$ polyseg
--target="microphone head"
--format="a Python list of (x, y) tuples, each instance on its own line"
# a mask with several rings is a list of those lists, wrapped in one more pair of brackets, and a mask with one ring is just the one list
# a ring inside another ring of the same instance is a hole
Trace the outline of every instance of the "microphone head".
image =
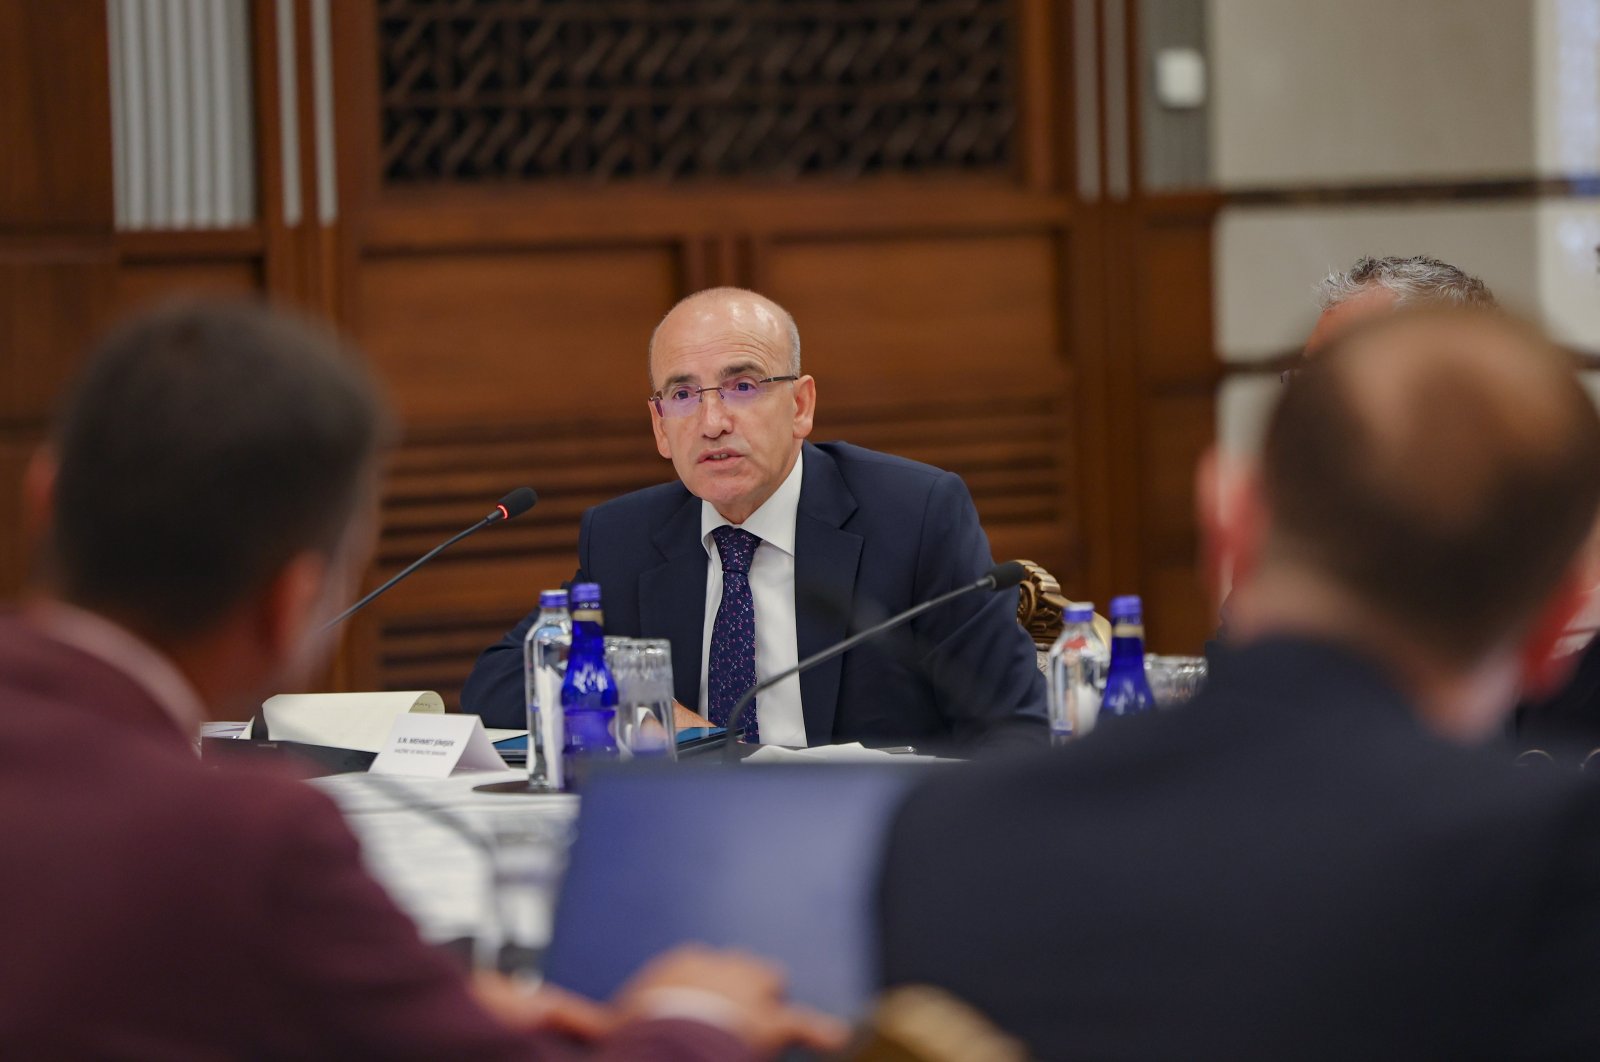
[(995, 565), (987, 574), (985, 578), (992, 580), (991, 590), (1002, 590), (1012, 588), (1018, 585), (1027, 578), (1027, 570), (1021, 562), (1013, 560)]
[(504, 496), (497, 505), (497, 512), (490, 517), (501, 514), (499, 519), (508, 520), (524, 513), (533, 507), (537, 501), (537, 494), (532, 488), (524, 486), (515, 489)]

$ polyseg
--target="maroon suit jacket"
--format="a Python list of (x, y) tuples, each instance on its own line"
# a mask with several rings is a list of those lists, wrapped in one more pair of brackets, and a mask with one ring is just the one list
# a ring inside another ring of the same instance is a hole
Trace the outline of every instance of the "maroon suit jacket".
[(357, 845), (331, 801), (290, 778), (205, 767), (171, 718), (134, 681), (97, 659), (47, 637), (15, 617), (0, 617), (0, 1052), (10, 1057), (125, 1058), (733, 1059), (746, 1056), (741, 1044), (717, 1029), (683, 1021), (634, 1024), (593, 1049), (558, 1038), (514, 1036), (478, 1008), (453, 964), (420, 941), (412, 924), (360, 865)]

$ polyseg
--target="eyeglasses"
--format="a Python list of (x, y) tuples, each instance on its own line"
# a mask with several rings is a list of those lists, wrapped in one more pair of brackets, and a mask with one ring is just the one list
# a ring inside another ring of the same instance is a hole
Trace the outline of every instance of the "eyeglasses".
[(651, 395), (649, 400), (662, 418), (678, 418), (693, 415), (701, 404), (703, 393), (710, 391), (717, 392), (724, 403), (735, 409), (751, 406), (775, 384), (798, 380), (797, 374), (762, 378), (736, 377), (719, 386), (701, 387), (679, 384)]

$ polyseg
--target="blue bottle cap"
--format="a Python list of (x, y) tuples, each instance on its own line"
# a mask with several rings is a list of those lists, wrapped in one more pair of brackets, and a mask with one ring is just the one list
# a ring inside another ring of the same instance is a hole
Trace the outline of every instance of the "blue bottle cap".
[(1093, 602), (1071, 602), (1064, 613), (1064, 621), (1070, 623), (1087, 623), (1093, 621)]
[(1114, 621), (1120, 619), (1138, 619), (1142, 617), (1142, 602), (1140, 597), (1136, 595), (1126, 595), (1113, 598), (1110, 607), (1110, 618)]
[(575, 609), (587, 607), (596, 608), (600, 606), (601, 600), (601, 586), (596, 583), (577, 583), (572, 585), (570, 592), (571, 605)]
[(566, 590), (557, 589), (555, 590), (545, 590), (540, 593), (539, 603), (540, 609), (562, 609), (568, 607), (568, 594)]

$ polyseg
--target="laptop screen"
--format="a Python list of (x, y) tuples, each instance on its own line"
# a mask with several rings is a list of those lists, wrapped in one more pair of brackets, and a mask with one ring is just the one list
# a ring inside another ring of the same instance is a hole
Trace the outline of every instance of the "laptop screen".
[(689, 941), (744, 949), (781, 963), (787, 973), (791, 999), (846, 1019), (864, 1016), (877, 989), (875, 895), (885, 831), (902, 793), (927, 768), (910, 765), (773, 765), (757, 767), (688, 767), (603, 772), (586, 787), (545, 965), (548, 980), (596, 999), (609, 998), (648, 958)]

